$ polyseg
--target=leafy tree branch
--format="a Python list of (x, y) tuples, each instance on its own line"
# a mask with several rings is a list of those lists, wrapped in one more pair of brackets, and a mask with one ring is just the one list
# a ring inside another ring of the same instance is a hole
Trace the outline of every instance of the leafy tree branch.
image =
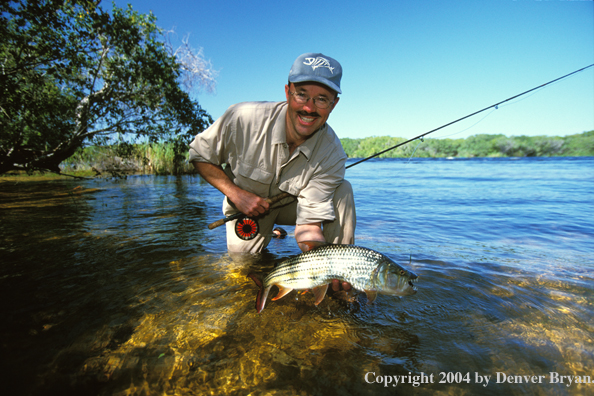
[(0, 91), (0, 174), (12, 170), (50, 170), (59, 173), (59, 164), (85, 145), (113, 143), (141, 138), (150, 142), (181, 142), (175, 146), (182, 150), (183, 143), (203, 130), (212, 122), (211, 117), (189, 95), (188, 91), (203, 87), (208, 91), (214, 90), (216, 73), (204, 58), (202, 51), (191, 48), (186, 38), (176, 50), (171, 43), (172, 32), (165, 32), (156, 26), (156, 16), (140, 14), (131, 8), (121, 9), (114, 7), (111, 15), (100, 8), (98, 1), (82, 0), (20, 0), (0, 4)]

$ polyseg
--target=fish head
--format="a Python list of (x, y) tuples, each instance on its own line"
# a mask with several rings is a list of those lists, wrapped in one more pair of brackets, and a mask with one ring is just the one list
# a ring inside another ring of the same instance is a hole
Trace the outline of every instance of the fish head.
[(394, 262), (391, 261), (382, 263), (378, 267), (375, 281), (378, 293), (402, 296), (412, 295), (416, 293), (417, 289), (414, 284), (418, 281), (418, 277), (415, 273), (404, 268)]

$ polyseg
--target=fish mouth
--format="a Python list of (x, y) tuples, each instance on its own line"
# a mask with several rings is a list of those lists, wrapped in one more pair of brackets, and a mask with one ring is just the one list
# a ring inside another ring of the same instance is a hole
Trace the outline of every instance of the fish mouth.
[(414, 279), (410, 279), (407, 283), (411, 290), (412, 288), (412, 294), (416, 293), (418, 290), (416, 286), (413, 284), (416, 283), (418, 281), (418, 277)]

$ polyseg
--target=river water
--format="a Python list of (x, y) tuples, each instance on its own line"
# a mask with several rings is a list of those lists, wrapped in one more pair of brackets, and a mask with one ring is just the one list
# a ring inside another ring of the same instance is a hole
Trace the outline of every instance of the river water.
[(0, 184), (0, 346), (0, 379), (7, 394), (40, 395), (194, 395), (290, 395), (335, 394), (386, 395), (400, 394), (443, 395), (491, 394), (578, 395), (594, 393), (594, 384), (576, 384), (594, 379), (594, 158), (411, 160), (370, 160), (346, 171), (355, 191), (358, 217), (356, 244), (380, 251), (419, 275), (418, 294), (406, 297), (380, 296), (373, 305), (366, 305), (364, 295), (353, 305), (328, 297), (316, 308), (311, 294), (291, 294), (275, 302), (269, 301), (261, 315), (253, 307), (258, 288), (245, 276), (252, 270), (270, 271), (278, 260), (299, 253), (290, 228), (287, 240), (273, 240), (267, 252), (248, 261), (235, 261), (226, 253), (224, 227), (209, 231), (206, 225), (220, 218), (221, 194), (195, 176), (174, 177), (132, 176), (124, 180), (18, 181), (6, 177)]

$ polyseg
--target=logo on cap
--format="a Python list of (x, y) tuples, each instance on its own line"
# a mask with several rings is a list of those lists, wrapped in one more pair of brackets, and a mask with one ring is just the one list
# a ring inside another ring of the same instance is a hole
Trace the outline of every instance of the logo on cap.
[(326, 59), (322, 57), (318, 57), (314, 58), (312, 57), (308, 57), (310, 58), (305, 58), (304, 65), (311, 66), (313, 70), (315, 70), (320, 67), (324, 67), (330, 70), (331, 73), (333, 74), (334, 67), (330, 67), (330, 62)]

